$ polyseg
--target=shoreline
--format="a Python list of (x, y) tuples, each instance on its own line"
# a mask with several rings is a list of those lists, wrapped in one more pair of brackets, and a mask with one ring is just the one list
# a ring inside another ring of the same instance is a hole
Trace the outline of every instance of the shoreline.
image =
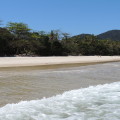
[(56, 67), (60, 67), (71, 66), (69, 67), (76, 66), (81, 66), (94, 64), (98, 64), (112, 62), (120, 62), (120, 56), (69, 56), (63, 57), (57, 56), (59, 57), (0, 57), (0, 68), (14, 68), (21, 67), (19, 68), (28, 67), (33, 67), (48, 68), (48, 69), (54, 67), (52, 66)]
[[(1, 82), (0, 86), (0, 91), (2, 91), (1, 95), (0, 106), (2, 106), (8, 104), (17, 103), (22, 100), (24, 101), (26, 100), (30, 100), (41, 99), (44, 97), (48, 98), (49, 97), (61, 94), (66, 91), (70, 91), (71, 90), (85, 88), (91, 86), (95, 86), (101, 84), (111, 83), (119, 81), (119, 76), (120, 78), (119, 71), (119, 66), (113, 66), (116, 65), (120, 65), (120, 60), (117, 58), (120, 58), (120, 57), (113, 57), (108, 62), (108, 57), (99, 57), (96, 62), (96, 56), (94, 57), (90, 56), (76, 57), (71, 56), (69, 57), (52, 57), (48, 58), (44, 57), (43, 60), (47, 59), (48, 60), (55, 58), (52, 62), (61, 58), (62, 60), (66, 60), (67, 62), (68, 58), (73, 59), (73, 63), (69, 63), (70, 59), (68, 63), (61, 64), (49, 64), (45, 65), (27, 66), (22, 66), (16, 67), (18, 66), (12, 66), (14, 64), (12, 64), (8, 63), (13, 59), (12, 63), (14, 62), (17, 63), (16, 59), (17, 60), (21, 60), (22, 65), (24, 60), (29, 60), (30, 58), (24, 58), (19, 57), (13, 58), (0, 58), (0, 64), (2, 64), (2, 59), (4, 60), (4, 64), (6, 63), (5, 62), (11, 65), (11, 66), (7, 67), (0, 67), (0, 72), (1, 72), (0, 76)], [(106, 66), (101, 64), (105, 63), (109, 63), (110, 62), (119, 62), (119, 63), (111, 64)], [(83, 63), (81, 63), (83, 59), (85, 59), (86, 57), (86, 61)], [(78, 63), (74, 63), (74, 61), (80, 59)], [(31, 58), (31, 59), (31, 60), (35, 60), (36, 58)], [(39, 60), (43, 59), (41, 58), (37, 58)], [(101, 63), (100, 61), (101, 58)], [(58, 60), (57, 63), (59, 62)]]

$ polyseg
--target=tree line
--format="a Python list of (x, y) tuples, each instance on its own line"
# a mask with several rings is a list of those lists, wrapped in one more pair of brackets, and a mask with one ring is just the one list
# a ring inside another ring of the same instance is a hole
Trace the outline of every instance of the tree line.
[(22, 23), (10, 22), (4, 27), (0, 27), (0, 56), (56, 56), (81, 55), (120, 55), (120, 41), (116, 41), (107, 39), (102, 40), (97, 37), (98, 36), (87, 34), (83, 34), (71, 37), (68, 33), (64, 33), (58, 30), (51, 30), (50, 32), (40, 31), (34, 31), (27, 26), (29, 25)]

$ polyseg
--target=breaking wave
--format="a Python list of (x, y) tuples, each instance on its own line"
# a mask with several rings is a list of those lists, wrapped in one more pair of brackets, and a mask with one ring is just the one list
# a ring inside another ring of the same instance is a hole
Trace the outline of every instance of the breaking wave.
[(66, 92), (61, 95), (59, 95), (49, 98), (44, 98), (40, 100), (24, 101), (20, 102), (16, 104), (8, 104), (0, 109), (0, 120), (120, 120), (120, 82), (116, 82), (116, 83), (107, 84), (103, 85), (91, 86), (90, 87), (77, 90), (74, 90)]

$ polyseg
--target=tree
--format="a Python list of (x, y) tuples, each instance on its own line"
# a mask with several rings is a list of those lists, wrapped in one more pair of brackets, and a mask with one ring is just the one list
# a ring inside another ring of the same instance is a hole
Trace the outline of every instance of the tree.
[(63, 37), (62, 39), (63, 39), (67, 40), (70, 36), (70, 34), (68, 33), (62, 33)]
[(0, 25), (2, 25), (2, 20), (0, 20)]
[(29, 33), (31, 29), (29, 29), (27, 24), (14, 22), (13, 24), (13, 22), (9, 22), (7, 25), (7, 29), (14, 35), (15, 35), (15, 37), (19, 38), (17, 39), (22, 39), (20, 38), (25, 39), (27, 36), (28, 38), (28, 33)]
[(5, 28), (0, 28), (0, 56), (14, 55), (13, 54), (13, 50), (11, 45), (10, 45), (12, 41), (14, 36)]

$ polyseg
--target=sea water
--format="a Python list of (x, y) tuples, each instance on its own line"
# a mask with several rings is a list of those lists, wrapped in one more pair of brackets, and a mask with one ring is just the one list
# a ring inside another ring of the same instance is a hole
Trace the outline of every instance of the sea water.
[[(110, 63), (94, 65), (84, 66), (79, 67), (65, 68), (45, 70), (34, 69), (26, 70), (16, 70), (12, 69), (8, 70), (0, 70), (0, 106), (1, 104), (0, 113), (0, 120), (120, 120), (120, 61), (115, 63)], [(44, 97), (50, 97), (50, 98), (42, 98)], [(86, 87), (88, 88), (81, 88)], [(51, 97), (50, 96), (55, 96)]]
[(120, 120), (120, 82), (116, 82), (116, 83), (107, 84), (103, 85), (92, 86), (87, 88), (69, 91), (68, 92), (64, 92), (62, 95), (58, 95), (54, 97), (46, 98), (40, 100), (24, 101), (20, 102), (16, 104), (9, 104), (1, 108), (0, 109), (0, 120)]

